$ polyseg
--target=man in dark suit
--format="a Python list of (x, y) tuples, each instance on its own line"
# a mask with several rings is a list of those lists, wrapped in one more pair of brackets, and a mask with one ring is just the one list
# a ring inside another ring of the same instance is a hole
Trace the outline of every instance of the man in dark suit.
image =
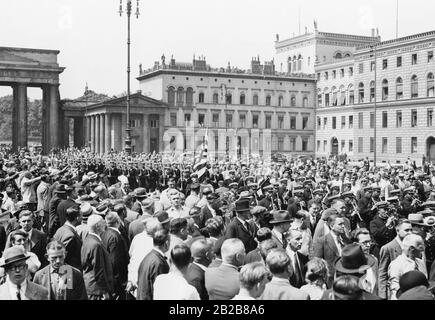
[(334, 264), (335, 260), (341, 256), (342, 249), (348, 241), (345, 237), (345, 223), (343, 218), (341, 218), (334, 214), (328, 216), (327, 223), (330, 229), (330, 232), (324, 236), (320, 238), (314, 247), (314, 256), (324, 259), (327, 262), (329, 271), (328, 276), (328, 287), (332, 286), (334, 275)]
[(372, 198), (373, 190), (370, 186), (363, 188), (364, 194), (358, 201), (358, 207), (359, 213), (363, 221), (359, 222), (361, 227), (369, 228), (370, 221), (373, 219), (373, 214), (372, 210), (373, 204)]
[(147, 197), (147, 193), (145, 188), (136, 188), (134, 192), (136, 200), (133, 205), (131, 209), (133, 211), (137, 212), (141, 215), (143, 214), (141, 202)]
[(49, 300), (88, 300), (88, 298), (84, 281), (81, 271), (65, 263), (66, 257), (66, 252), (65, 247), (62, 242), (54, 240), (47, 247), (47, 255), (50, 265), (36, 272), (33, 282), (46, 288), (49, 293)]
[(154, 247), (142, 261), (138, 270), (138, 277), (137, 300), (153, 300), (154, 282), (157, 276), (161, 274), (165, 274), (169, 272), (169, 266), (165, 254), (168, 250), (170, 245), (170, 237), (168, 232), (166, 229), (162, 229), (155, 232), (153, 236), (153, 243)]
[(379, 264), (379, 296), (383, 299), (388, 299), (390, 291), (388, 287), (388, 269), (391, 262), (395, 260), (398, 256), (402, 254), (401, 244), (403, 240), (407, 235), (412, 233), (412, 225), (409, 220), (405, 219), (400, 219), (396, 226), (397, 237), (385, 245), (381, 247), (380, 253)]
[(113, 291), (113, 271), (109, 256), (102, 242), (101, 236), (104, 232), (106, 228), (106, 222), (101, 216), (94, 214), (88, 218), (87, 224), (89, 228), (89, 232), (84, 241), (81, 252), (82, 269), (89, 300), (104, 300), (111, 299)]
[(59, 226), (62, 226), (67, 221), (66, 216), (66, 212), (68, 208), (75, 206), (77, 206), (77, 202), (73, 199), (77, 198), (77, 195), (74, 187), (72, 187), (66, 186), (65, 191), (66, 189), (66, 194), (67, 198), (61, 201), (60, 202), (57, 207), (57, 214)]
[(240, 284), (238, 268), (243, 265), (245, 257), (245, 249), (242, 240), (232, 238), (224, 241), (221, 248), (222, 264), (218, 267), (209, 269), (205, 271), (205, 284), (210, 300), (229, 300), (239, 293), (240, 288)]
[(235, 238), (240, 239), (243, 243), (245, 247), (246, 253), (248, 253), (253, 250), (257, 247), (257, 243), (255, 240), (256, 228), (253, 223), (248, 221), (251, 217), (248, 199), (241, 199), (235, 203), (236, 207), (237, 217), (233, 218), (233, 219), (227, 227), (225, 237), (226, 239), (230, 239)]
[(186, 276), (186, 279), (190, 285), (194, 286), (198, 292), (200, 296), (201, 300), (210, 300), (205, 286), (205, 272), (210, 264), (213, 258), (212, 248), (211, 243), (209, 243), (204, 239), (199, 239), (192, 243), (192, 245), (190, 249), (192, 254), (193, 262), (189, 265)]
[(278, 249), (285, 249), (287, 246), (287, 241), (285, 235), (288, 230), (289, 230), (292, 220), (287, 210), (282, 210), (278, 211), (273, 211), (273, 219), (269, 222), (273, 227), (271, 232), (272, 234), (272, 239), (277, 245)]
[(260, 246), (263, 241), (267, 240), (272, 238), (272, 234), (270, 229), (268, 228), (262, 228), (257, 231), (256, 241), (257, 239), (258, 244), (257, 248), (248, 253), (245, 258), (244, 264), (246, 264), (254, 262), (263, 261), (260, 250)]
[(81, 271), (82, 271), (81, 259), (82, 239), (78, 234), (75, 228), (81, 224), (82, 219), (82, 215), (78, 206), (67, 208), (66, 213), (66, 221), (64, 225), (57, 230), (53, 238), (61, 243), (65, 246), (66, 252), (65, 263), (74, 267)]
[(57, 211), (58, 206), (62, 200), (66, 200), (67, 199), (66, 190), (66, 185), (62, 184), (57, 184), (55, 189), (54, 191), (55, 195), (50, 199), (49, 206), (49, 214), (48, 237), (52, 238), (57, 230), (61, 225)]
[(305, 255), (299, 252), (302, 246), (302, 242), (303, 238), (302, 233), (298, 230), (294, 230), (290, 229), (287, 234), (287, 239), (288, 245), (286, 249), (286, 252), (289, 257), (291, 261), (291, 265), (293, 269), (293, 273), (291, 275), (289, 280), (291, 285), (297, 288), (301, 288), (305, 284), (306, 264), (309, 260), (308, 256)]
[(119, 230), (120, 224), (120, 217), (114, 212), (109, 212), (105, 218), (108, 228), (101, 236), (105, 247), (109, 255), (110, 260), (112, 264), (114, 283), (115, 297), (122, 298), (125, 291), (125, 287), (127, 282), (127, 278), (129, 258), (127, 245)]

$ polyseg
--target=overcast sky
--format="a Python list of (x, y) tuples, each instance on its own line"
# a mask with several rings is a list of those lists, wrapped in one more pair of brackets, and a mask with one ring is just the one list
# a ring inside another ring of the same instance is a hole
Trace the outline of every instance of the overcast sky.
[[(177, 61), (192, 62), (193, 54), (204, 55), (211, 67), (225, 67), (229, 63), (243, 69), (249, 69), (251, 57), (260, 55), (261, 61), (273, 59), (275, 35), (279, 34), (281, 40), (299, 34), (299, 19), (302, 34), (307, 26), (309, 31), (313, 31), (313, 20), (317, 19), (319, 31), (368, 35), (372, 27), (378, 27), (383, 40), (395, 39), (396, 29), (396, 0), (266, 0), (146, 0), (140, 0), (140, 19), (132, 18), (132, 52), (131, 56), (132, 80), (132, 93), (139, 87), (136, 78), (141, 62), (144, 69), (151, 67), (164, 53), (168, 60), (172, 54)], [(83, 94), (86, 81), (92, 91), (114, 95), (126, 90), (126, 48), (127, 18), (118, 16), (119, 0), (0, 0), (0, 46), (24, 47), (60, 50), (59, 64), (67, 68), (61, 76), (61, 98), (75, 98)], [(421, 0), (399, 0), (399, 37), (435, 29), (435, 1)], [(42, 97), (40, 89), (29, 89), (29, 96), (33, 99)], [(10, 88), (0, 87), (0, 96), (12, 93)]]

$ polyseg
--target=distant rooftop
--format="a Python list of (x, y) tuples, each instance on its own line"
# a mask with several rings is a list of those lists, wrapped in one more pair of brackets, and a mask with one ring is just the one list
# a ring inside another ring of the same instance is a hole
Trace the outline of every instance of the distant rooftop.
[[(419, 40), (432, 37), (435, 37), (435, 31), (429, 31), (423, 33), (415, 34), (395, 39), (393, 39), (377, 43), (377, 47), (388, 46), (400, 43), (406, 41)], [(363, 45), (365, 46), (361, 46), (357, 47), (357, 50), (362, 50), (371, 48), (371, 45)]]

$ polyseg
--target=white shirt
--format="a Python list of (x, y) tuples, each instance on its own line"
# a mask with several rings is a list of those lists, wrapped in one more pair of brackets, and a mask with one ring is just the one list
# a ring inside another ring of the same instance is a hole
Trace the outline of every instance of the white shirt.
[(130, 247), (129, 253), (130, 257), (130, 261), (128, 267), (128, 281), (130, 281), (137, 286), (138, 270), (140, 264), (145, 257), (153, 248), (153, 239), (144, 231), (135, 236), (132, 241)]
[(99, 241), (103, 242), (102, 241), (102, 240), (100, 236), (94, 233), (90, 232), (87, 234), (92, 235), (93, 235), (99, 239)]
[(169, 218), (173, 219), (178, 218), (185, 218), (189, 217), (189, 210), (187, 207), (183, 206), (182, 206), (178, 209), (176, 209), (173, 205), (172, 207), (167, 210), (167, 211)]
[(153, 294), (154, 300), (200, 300), (200, 298), (196, 288), (189, 284), (183, 276), (178, 270), (174, 268), (175, 269), (167, 274), (161, 274), (157, 276), (154, 285), (154, 289)]
[[(17, 293), (18, 289), (16, 285), (10, 281), (9, 276), (7, 276), (6, 281), (11, 299), (12, 300), (18, 300), (17, 295)], [(27, 280), (21, 284), (20, 291), (21, 300), (29, 300), (25, 295), (26, 290), (27, 286)]]

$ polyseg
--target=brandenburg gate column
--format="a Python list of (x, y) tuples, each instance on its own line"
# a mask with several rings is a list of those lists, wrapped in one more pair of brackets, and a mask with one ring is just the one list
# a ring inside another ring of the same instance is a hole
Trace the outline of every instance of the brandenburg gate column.
[(59, 129), (59, 98), (58, 85), (50, 85), (49, 88), (49, 133), (50, 149), (59, 147), (59, 138), (60, 134)]
[(108, 113), (106, 113), (105, 116), (105, 140), (104, 138), (105, 145), (104, 152), (109, 153), (111, 149), (111, 115)]
[(93, 115), (91, 115), (90, 118), (91, 125), (90, 136), (91, 146), (90, 144), (91, 152), (94, 153), (95, 151), (95, 116)]
[(15, 152), (18, 148), (27, 147), (27, 86), (21, 83), (14, 86), (13, 91), (13, 99), (14, 97), (13, 106), (13, 121), (12, 125), (13, 127), (12, 131), (13, 139), (13, 149)]
[(105, 149), (105, 116), (106, 115), (102, 114), (100, 116), (100, 135), (99, 139), (100, 143), (100, 148), (99, 146), (100, 153), (104, 153), (105, 152), (104, 147)]
[(95, 151), (96, 153), (100, 153), (100, 134), (101, 136), (100, 127), (100, 115), (96, 115), (95, 132)]

